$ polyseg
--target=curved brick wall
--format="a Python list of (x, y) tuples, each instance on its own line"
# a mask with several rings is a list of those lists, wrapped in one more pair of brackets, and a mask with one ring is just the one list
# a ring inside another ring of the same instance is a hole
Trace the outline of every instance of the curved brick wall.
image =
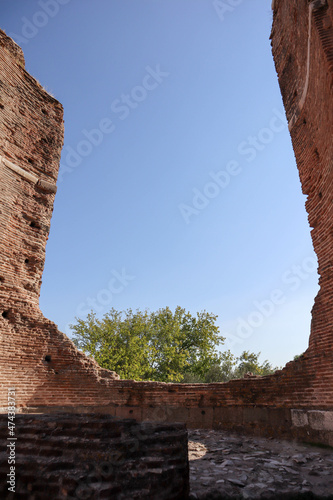
[(303, 193), (307, 195), (306, 208), (308, 212), (314, 249), (318, 257), (320, 280), (320, 290), (316, 298), (312, 313), (312, 321), (308, 355), (316, 358), (316, 370), (313, 383), (318, 404), (332, 406), (333, 380), (333, 210), (333, 88), (333, 8), (332, 1), (320, 0), (309, 2), (289, 2), (280, 0), (274, 2), (274, 20), (272, 32), (272, 44), (274, 57), (294, 150), (301, 180)]
[[(114, 373), (99, 368), (97, 364), (83, 356), (66, 336), (57, 330), (56, 325), (44, 318), (39, 309), (39, 295), (45, 256), (45, 250), (53, 207), (61, 151), (63, 143), (63, 107), (40, 86), (24, 69), (24, 59), (21, 49), (0, 30), (0, 239), (0, 361), (1, 407), (6, 404), (8, 386), (15, 385), (17, 389), (17, 405), (24, 406), (35, 396), (35, 403), (54, 404), (57, 397), (51, 386), (57, 385), (57, 393), (61, 395), (61, 404), (72, 404), (80, 399), (80, 392), (85, 386), (85, 397), (92, 402), (96, 392), (97, 381), (114, 379)], [(51, 356), (51, 362), (44, 361), (46, 355)]]
[[(44, 411), (55, 411), (62, 408), (84, 411), (98, 410), (120, 416), (131, 416), (140, 420), (185, 421), (191, 426), (220, 427), (270, 434), (292, 436), (333, 443), (333, 285), (332, 263), (333, 243), (332, 211), (333, 175), (332, 171), (333, 149), (332, 79), (333, 49), (333, 1), (275, 0), (273, 6), (272, 48), (290, 129), (303, 190), (308, 196), (306, 207), (308, 211), (314, 246), (319, 262), (320, 290), (315, 302), (309, 348), (299, 360), (288, 363), (284, 369), (269, 377), (235, 380), (225, 384), (193, 385), (150, 383), (114, 380), (115, 374), (102, 369), (78, 352), (68, 338), (58, 331), (54, 324), (43, 318), (38, 308), (38, 296), (46, 242), (54, 197), (53, 188), (57, 174), (62, 140), (62, 108), (23, 70), (21, 53), (1, 34), (0, 77), (0, 105), (1, 133), (0, 154), (21, 168), (49, 184), (39, 186), (4, 164), (0, 164), (1, 190), (0, 208), (1, 252), (1, 281), (0, 306), (6, 317), (0, 316), (1, 346), (1, 405), (6, 405), (8, 383), (17, 387), (17, 405), (29, 412), (37, 408)], [(45, 361), (45, 355), (51, 355), (51, 362)], [(31, 227), (33, 220), (38, 225)]]
[[(333, 76), (333, 21), (332, 2), (321, 1), (293, 3), (281, 2), (275, 2), (275, 19), (273, 27), (273, 51), (293, 145), (297, 161), (303, 192), (308, 196), (306, 203), (314, 248), (318, 258), (321, 289), (316, 299), (313, 311), (312, 327), (309, 345), (311, 352), (323, 355), (324, 351), (330, 353), (333, 347), (333, 191), (333, 171), (332, 167), (333, 153), (332, 133), (333, 129), (333, 94), (332, 90)], [(277, 28), (284, 22), (286, 34)], [(301, 45), (303, 50), (294, 50)]]

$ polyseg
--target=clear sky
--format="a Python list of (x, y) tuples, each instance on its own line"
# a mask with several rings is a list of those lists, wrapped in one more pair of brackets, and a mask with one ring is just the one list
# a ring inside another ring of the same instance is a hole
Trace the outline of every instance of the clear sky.
[(270, 1), (254, 0), (95, 0), (10, 0), (0, 2), (1, 26), (24, 50), (27, 70), (63, 104), (65, 113), (65, 140), (44, 273), (40, 303), (42, 312), (70, 336), (69, 324), (93, 309), (100, 317), (112, 307), (121, 310), (182, 306), (193, 313), (203, 310), (217, 314), (221, 333), (228, 338), (222, 349), (229, 348), (237, 355), (246, 350), (262, 353), (261, 357), (280, 367), (307, 348), (310, 328), (310, 311), (318, 289), (317, 260), (313, 250), (301, 188), (285, 117), (269, 41), (272, 18)]

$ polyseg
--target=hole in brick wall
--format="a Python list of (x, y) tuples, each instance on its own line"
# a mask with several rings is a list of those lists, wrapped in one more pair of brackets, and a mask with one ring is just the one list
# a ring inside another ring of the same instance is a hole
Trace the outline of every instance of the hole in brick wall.
[(322, 196), (322, 193), (320, 191), (319, 193), (319, 197), (321, 200)]
[(23, 282), (22, 285), (23, 283), (23, 287), (25, 290), (32, 291), (36, 291), (36, 289), (35, 285), (29, 282)]
[(132, 414), (133, 412), (133, 410), (129, 410), (129, 413)]
[(307, 123), (305, 117), (303, 120), (303, 124), (306, 124)]
[(44, 109), (42, 109), (42, 113), (45, 115), (48, 115), (48, 112)]
[(317, 147), (314, 151), (315, 154), (317, 159), (319, 159), (319, 153)]
[(46, 355), (44, 359), (45, 359), (46, 362), (51, 362), (51, 355)]
[(0, 276), (0, 283), (3, 283), (4, 281), (4, 277), (2, 276)]
[(1, 102), (0, 105), (0, 109), (4, 109), (4, 106)]
[(34, 160), (30, 158), (29, 157), (28, 161), (30, 164), (34, 164)]
[(27, 224), (31, 227), (40, 229), (40, 226), (38, 221), (33, 218), (32, 214), (29, 214), (22, 212), (22, 218), (25, 222)]
[(109, 476), (112, 474), (113, 468), (112, 470), (112, 465), (108, 463), (105, 463), (101, 465), (100, 468), (102, 472), (102, 475)]
[(26, 265), (27, 264), (29, 263), (29, 259), (27, 257), (25, 260)]
[(6, 312), (5, 310), (2, 314), (3, 318), (8, 318), (9, 313), (8, 309)]
[(201, 413), (203, 415), (205, 415), (205, 410), (202, 410)]

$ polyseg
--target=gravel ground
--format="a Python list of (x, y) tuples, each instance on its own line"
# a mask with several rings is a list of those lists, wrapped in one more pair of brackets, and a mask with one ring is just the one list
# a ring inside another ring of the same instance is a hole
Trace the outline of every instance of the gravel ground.
[(189, 430), (190, 485), (191, 489), (190, 499), (226, 499), (230, 498), (245, 499), (316, 499), (333, 499), (333, 449), (292, 442), (237, 435), (221, 431)]

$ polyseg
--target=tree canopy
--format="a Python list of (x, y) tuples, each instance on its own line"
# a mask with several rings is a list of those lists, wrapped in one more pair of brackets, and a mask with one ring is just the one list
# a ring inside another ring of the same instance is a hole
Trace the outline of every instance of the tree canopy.
[(220, 353), (219, 362), (211, 366), (203, 376), (198, 376), (192, 373), (188, 373), (184, 375), (183, 382), (192, 383), (201, 382), (205, 383), (220, 382), (226, 382), (232, 379), (243, 378), (245, 374), (250, 372), (254, 375), (258, 375), (263, 376), (273, 374), (279, 367), (274, 367), (266, 360), (262, 363), (259, 362), (259, 357), (261, 353), (252, 353), (248, 351), (244, 351), (238, 358), (229, 350), (224, 352)]
[(228, 350), (221, 353), (218, 349), (224, 342), (225, 338), (219, 334), (219, 328), (216, 324), (217, 316), (203, 311), (194, 316), (179, 306), (173, 312), (167, 307), (154, 312), (129, 309), (125, 311), (118, 311), (112, 308), (100, 321), (92, 311), (85, 320), (76, 318), (77, 323), (70, 326), (74, 333), (73, 341), (76, 346), (95, 359), (100, 366), (117, 372), (122, 379), (126, 379), (192, 383), (199, 382), (225, 382), (234, 378), (242, 378), (247, 371), (257, 375), (267, 375), (272, 373), (278, 368), (273, 368), (267, 360), (260, 364), (259, 359), (260, 353), (256, 354), (245, 350), (238, 358)]
[(134, 313), (130, 308), (122, 313), (112, 308), (100, 321), (92, 311), (85, 320), (76, 318), (77, 323), (70, 326), (74, 333), (74, 344), (92, 357), (104, 368), (116, 371), (121, 378), (140, 380), (152, 380), (168, 382), (181, 382), (185, 374), (189, 372), (197, 377), (203, 377), (212, 365), (219, 364), (220, 358), (217, 348), (225, 339), (219, 335), (219, 329), (215, 322), (218, 317), (205, 311), (198, 313), (194, 316), (181, 307), (177, 307), (174, 313), (167, 307), (154, 312), (136, 310)]

